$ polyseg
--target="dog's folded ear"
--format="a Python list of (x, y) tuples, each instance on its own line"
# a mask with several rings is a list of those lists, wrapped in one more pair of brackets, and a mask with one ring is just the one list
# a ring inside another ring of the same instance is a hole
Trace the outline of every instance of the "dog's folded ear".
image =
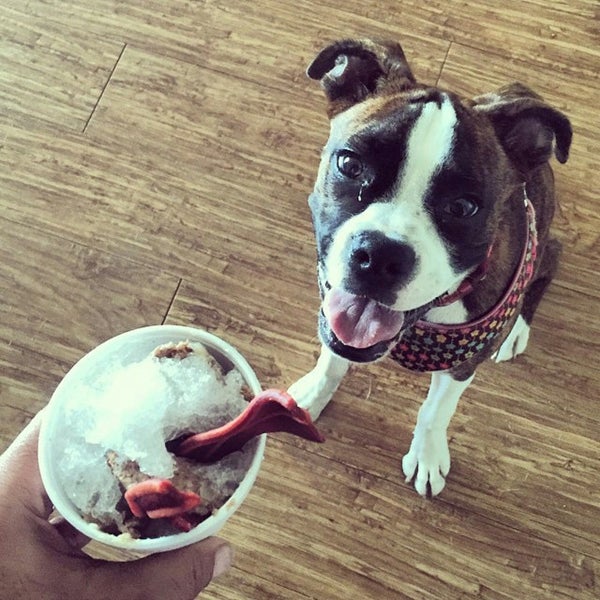
[(400, 45), (393, 42), (377, 42), (369, 40), (343, 40), (334, 43), (321, 51), (306, 70), (310, 78), (320, 81), (330, 102), (329, 115), (332, 116), (363, 100), (376, 91), (380, 92), (384, 85), (393, 85), (395, 90), (406, 89), (414, 86), (416, 82)]
[(571, 124), (566, 116), (546, 103), (542, 98), (523, 84), (513, 83), (493, 93), (473, 98), (472, 105), (475, 110), (488, 116), (505, 151), (518, 169), (526, 172), (542, 164), (550, 159), (553, 148), (558, 162), (565, 163), (568, 158), (572, 137)]

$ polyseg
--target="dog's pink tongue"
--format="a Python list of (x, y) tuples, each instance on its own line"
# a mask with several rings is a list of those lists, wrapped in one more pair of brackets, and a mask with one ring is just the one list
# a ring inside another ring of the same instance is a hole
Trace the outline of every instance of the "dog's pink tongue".
[(355, 295), (339, 289), (335, 289), (328, 292), (324, 300), (323, 310), (332, 330), (336, 336), (343, 344), (356, 348), (366, 348), (383, 341), (387, 341), (395, 337), (402, 327), (404, 320), (404, 312), (395, 311), (368, 298)]

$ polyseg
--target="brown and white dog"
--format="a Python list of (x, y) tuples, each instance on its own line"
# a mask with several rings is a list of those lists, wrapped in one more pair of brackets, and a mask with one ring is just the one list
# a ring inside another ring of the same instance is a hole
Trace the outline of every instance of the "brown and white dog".
[(388, 355), (410, 369), (433, 372), (430, 389), (420, 410), (410, 449), (401, 462), (405, 476), (421, 495), (440, 493), (451, 465), (446, 431), (459, 399), (472, 380), (478, 364), (492, 356), (497, 361), (512, 359), (526, 349), (532, 316), (554, 274), (560, 250), (559, 242), (548, 235), (555, 207), (552, 172), (548, 162), (553, 151), (562, 164), (568, 157), (572, 134), (568, 119), (523, 85), (516, 83), (466, 102), (451, 92), (417, 83), (398, 43), (344, 40), (323, 49), (307, 70), (310, 77), (320, 81), (329, 102), (330, 136), (323, 152), (315, 188), (309, 199), (317, 242), (319, 284), (322, 300), (318, 326), (323, 349), (315, 368), (289, 388), (292, 396), (316, 419), (333, 395), (352, 362), (370, 362)]

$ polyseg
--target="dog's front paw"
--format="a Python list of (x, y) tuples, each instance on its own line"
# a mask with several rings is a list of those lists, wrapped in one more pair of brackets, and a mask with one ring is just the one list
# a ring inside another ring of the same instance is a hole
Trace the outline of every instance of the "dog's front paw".
[(331, 390), (327, 381), (322, 378), (321, 374), (311, 371), (289, 387), (288, 392), (295, 400), (300, 407), (308, 411), (313, 421), (316, 421), (336, 390), (336, 385)]
[(295, 399), (298, 405), (308, 411), (313, 421), (317, 419), (334, 394), (347, 371), (350, 363), (346, 360), (336, 355), (325, 346), (323, 346), (315, 368), (296, 382), (288, 389), (288, 393)]
[(443, 489), (446, 482), (445, 478), (450, 470), (450, 455), (445, 431), (433, 430), (422, 432), (416, 430), (408, 453), (403, 457), (402, 468), (408, 483), (414, 479), (414, 487), (419, 494), (425, 497), (428, 493), (428, 486), (432, 497), (438, 495)]

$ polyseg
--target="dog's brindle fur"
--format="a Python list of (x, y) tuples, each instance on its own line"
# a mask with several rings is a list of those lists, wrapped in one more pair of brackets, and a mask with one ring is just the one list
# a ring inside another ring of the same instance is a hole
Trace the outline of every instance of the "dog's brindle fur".
[[(491, 246), (487, 275), (469, 294), (449, 307), (431, 310), (424, 318), (436, 322), (452, 323), (469, 322), (494, 307), (509, 284), (522, 254), (526, 215), (523, 206), (524, 188), (536, 211), (538, 250), (534, 277), (523, 298), (521, 310), (510, 333), (510, 326), (494, 344), (451, 371), (434, 372), (428, 396), (420, 410), (410, 450), (402, 462), (407, 481), (413, 479), (418, 493), (435, 495), (443, 489), (450, 462), (445, 432), (461, 394), (471, 381), (477, 365), (495, 353), (498, 361), (509, 359), (524, 351), (533, 314), (556, 269), (561, 244), (548, 236), (555, 206), (552, 172), (548, 162), (553, 150), (560, 163), (567, 161), (572, 132), (568, 119), (525, 86), (516, 83), (466, 102), (451, 93), (417, 83), (398, 43), (345, 40), (325, 48), (309, 67), (308, 76), (320, 80), (329, 101), (328, 113), (332, 121), (332, 134), (324, 152), (310, 204), (316, 233), (319, 262), (319, 281), (322, 295), (328, 292), (332, 255), (346, 259), (349, 254), (335, 245), (344, 224), (378, 202), (393, 204), (402, 193), (401, 184), (408, 151), (408, 136), (425, 110), (449, 115), (452, 137), (449, 156), (442, 156), (421, 199), (425, 210), (415, 209), (417, 217), (433, 221), (448, 263), (439, 285), (455, 286), (484, 261)], [(321, 314), (322, 353), (315, 369), (290, 387), (290, 393), (317, 419), (342, 379), (350, 362), (367, 362), (380, 358), (394, 344), (382, 341), (369, 348), (350, 348), (338, 341)], [(419, 308), (402, 304), (418, 297), (421, 305), (449, 290), (437, 287), (433, 277), (429, 297), (414, 292), (403, 299), (403, 294), (418, 277), (421, 260), (409, 243), (397, 247), (404, 253), (392, 265), (390, 278), (365, 281), (353, 276), (351, 267), (343, 266), (344, 277), (337, 282), (351, 292), (403, 311)], [(335, 160), (348, 147), (369, 167), (362, 179), (340, 176)], [(452, 215), (453, 203), (460, 197), (476, 198), (478, 212), (467, 217)]]

